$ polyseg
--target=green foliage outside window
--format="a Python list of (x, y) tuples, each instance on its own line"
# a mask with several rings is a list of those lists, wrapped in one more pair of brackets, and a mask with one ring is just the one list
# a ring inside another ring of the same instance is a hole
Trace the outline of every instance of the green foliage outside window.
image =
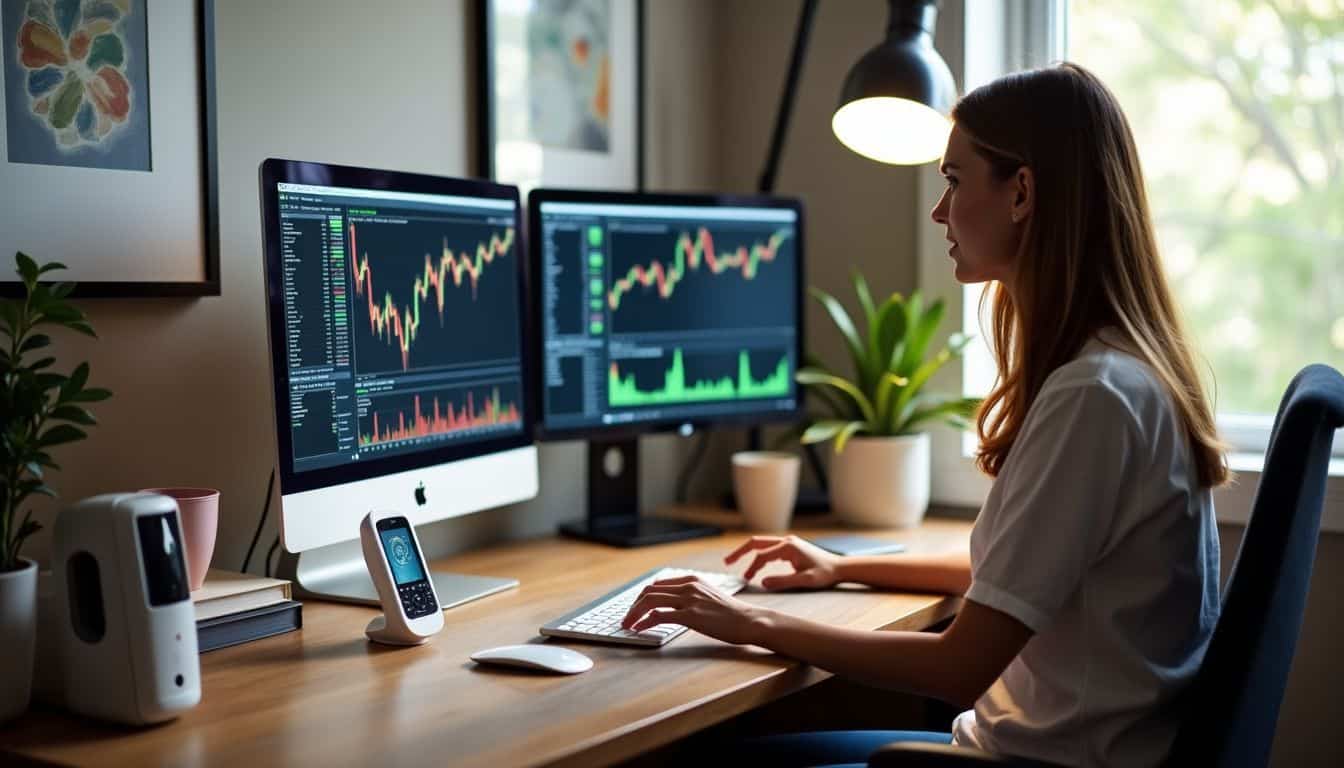
[(1326, 0), (1072, 0), (1069, 10), (1068, 58), (1096, 72), (1117, 94), (1136, 135), (1167, 272), (1187, 321), (1216, 377), (1218, 411), (1273, 414), (1287, 382), (1302, 366), (1317, 361), (1344, 368), (1344, 1)]

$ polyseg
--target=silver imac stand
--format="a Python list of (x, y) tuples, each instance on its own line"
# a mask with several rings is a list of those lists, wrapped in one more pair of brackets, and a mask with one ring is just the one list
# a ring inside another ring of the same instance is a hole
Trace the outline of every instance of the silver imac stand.
[[(295, 598), (322, 600), (377, 606), (380, 602), (366, 567), (359, 538), (317, 548), (295, 554), (281, 548), (276, 577), (291, 581)], [(441, 606), (445, 610), (490, 595), (517, 587), (519, 582), (515, 579), (430, 571)]]

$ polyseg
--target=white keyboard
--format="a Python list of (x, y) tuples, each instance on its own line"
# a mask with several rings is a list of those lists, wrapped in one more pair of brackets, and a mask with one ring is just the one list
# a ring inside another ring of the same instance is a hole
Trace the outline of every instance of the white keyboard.
[(744, 588), (747, 582), (735, 574), (675, 568), (658, 568), (622, 585), (573, 612), (542, 626), (539, 632), (543, 635), (575, 639), (643, 646), (661, 646), (686, 631), (686, 627), (675, 624), (659, 624), (637, 633), (622, 629), (621, 622), (643, 589), (655, 581), (693, 575), (729, 594), (734, 594)]

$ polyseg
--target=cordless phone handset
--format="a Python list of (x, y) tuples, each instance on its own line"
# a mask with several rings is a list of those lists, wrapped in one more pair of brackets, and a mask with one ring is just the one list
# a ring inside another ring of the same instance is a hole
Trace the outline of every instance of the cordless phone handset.
[(380, 599), (383, 615), (372, 620), (364, 631), (371, 641), (394, 645), (419, 645), (444, 628), (444, 621), (440, 605), (429, 570), (426, 566), (413, 528), (406, 517), (396, 512), (371, 511), (360, 524), (360, 536), (365, 562)]

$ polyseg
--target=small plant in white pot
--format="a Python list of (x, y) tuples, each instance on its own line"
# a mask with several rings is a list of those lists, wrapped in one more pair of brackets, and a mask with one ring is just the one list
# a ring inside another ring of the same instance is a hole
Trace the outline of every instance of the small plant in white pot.
[(950, 359), (961, 354), (971, 337), (953, 333), (946, 346), (931, 355), (926, 354), (945, 310), (941, 299), (926, 306), (918, 291), (906, 299), (894, 293), (879, 305), (874, 302), (864, 277), (855, 271), (852, 279), (864, 314), (861, 332), (837, 299), (813, 287), (810, 294), (822, 304), (843, 335), (855, 369), (852, 377), (840, 376), (812, 356), (796, 376), (799, 383), (809, 386), (829, 415), (811, 424), (802, 435), (802, 443), (834, 442), (829, 481), (832, 509), (840, 519), (853, 525), (890, 528), (918, 525), (928, 508), (931, 466), (928, 433), (920, 430), (939, 421), (964, 429), (980, 404), (980, 399), (922, 392), (930, 377)]
[(40, 266), (22, 252), (15, 257), (25, 291), (22, 300), (0, 300), (0, 562), (0, 667), (0, 723), (25, 712), (31, 693), (36, 622), (37, 588), (37, 563), (18, 555), (24, 540), (42, 527), (23, 506), (35, 493), (55, 497), (55, 491), (46, 484), (46, 472), (58, 468), (49, 452), (54, 446), (86, 438), (83, 426), (93, 425), (96, 419), (81, 404), (107, 399), (110, 391), (86, 387), (89, 365), (81, 362), (68, 376), (50, 370), (56, 358), (48, 354), (52, 339), (43, 330), (54, 325), (95, 337), (84, 313), (65, 300), (74, 287), (72, 283), (45, 284), (37, 281), (45, 273), (65, 267), (57, 262)]

